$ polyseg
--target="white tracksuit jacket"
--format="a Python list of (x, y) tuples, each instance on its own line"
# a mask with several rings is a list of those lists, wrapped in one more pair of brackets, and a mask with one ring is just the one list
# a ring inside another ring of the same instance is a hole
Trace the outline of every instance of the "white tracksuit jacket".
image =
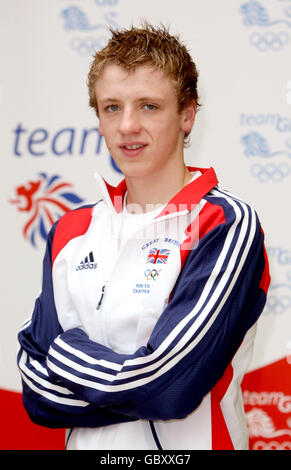
[(31, 317), (22, 327), (18, 335), (19, 345), (18, 364), (22, 379), (24, 406), (33, 421), (47, 427), (69, 429), (67, 449), (248, 449), (248, 441), (240, 384), (251, 358), (257, 320), (263, 309), (270, 280), (263, 233), (256, 212), (243, 201), (220, 189), (213, 169), (190, 168), (195, 178), (165, 206), (147, 217), (132, 216), (131, 232), (126, 239), (120, 240), (124, 218), (122, 209), (126, 186), (123, 180), (115, 189), (98, 176), (103, 196), (96, 204), (82, 207), (66, 214), (55, 223), (48, 238), (43, 268), (43, 286)]

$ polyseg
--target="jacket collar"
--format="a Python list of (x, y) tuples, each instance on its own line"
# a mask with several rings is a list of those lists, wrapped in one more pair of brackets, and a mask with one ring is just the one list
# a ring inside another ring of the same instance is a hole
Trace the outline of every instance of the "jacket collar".
[[(211, 166), (210, 168), (188, 167), (189, 172), (201, 171), (201, 175), (181, 189), (167, 204), (158, 216), (158, 217), (183, 210), (192, 210), (193, 206), (197, 205), (206, 194), (218, 184), (218, 181), (214, 170)], [(106, 182), (103, 178), (96, 174), (95, 176), (101, 185), (103, 194), (106, 201), (111, 203), (117, 213), (122, 211), (124, 195), (125, 195), (127, 188), (125, 178), (115, 187)]]

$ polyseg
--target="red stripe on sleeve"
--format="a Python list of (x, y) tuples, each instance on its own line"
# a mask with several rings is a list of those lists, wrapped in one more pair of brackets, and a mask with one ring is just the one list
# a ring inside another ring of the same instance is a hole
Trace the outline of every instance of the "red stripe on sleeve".
[(54, 237), (52, 251), (52, 265), (56, 258), (59, 253), (71, 239), (75, 238), (84, 234), (87, 230), (90, 224), (92, 216), (92, 206), (87, 208), (82, 208), (66, 213), (59, 221), (57, 225)]
[(233, 450), (234, 448), (227, 426), (225, 422), (223, 414), (220, 406), (220, 402), (225, 394), (233, 377), (233, 369), (231, 364), (229, 364), (224, 373), (222, 377), (213, 388), (211, 392), (211, 416), (212, 438), (212, 450)]
[[(217, 226), (225, 222), (225, 217), (223, 208), (218, 205), (206, 202), (204, 206), (199, 215), (198, 223), (199, 224), (197, 233), (198, 237), (197, 241), (194, 236), (193, 245), (196, 245), (203, 237)], [(190, 252), (195, 246), (192, 247), (190, 241), (192, 236), (193, 229), (196, 235), (196, 228), (192, 229), (192, 225), (198, 224), (196, 219), (187, 228), (185, 232), (190, 234), (182, 244), (180, 248), (181, 264), (181, 270)]]
[(225, 223), (225, 216), (223, 208), (221, 206), (207, 202), (204, 206), (199, 215), (199, 239), (200, 239), (220, 224)]
[(267, 293), (270, 283), (271, 280), (269, 270), (269, 264), (267, 255), (266, 250), (264, 245), (263, 251), (264, 249), (264, 254), (265, 266), (261, 280), (260, 284), (260, 288), (267, 294)]

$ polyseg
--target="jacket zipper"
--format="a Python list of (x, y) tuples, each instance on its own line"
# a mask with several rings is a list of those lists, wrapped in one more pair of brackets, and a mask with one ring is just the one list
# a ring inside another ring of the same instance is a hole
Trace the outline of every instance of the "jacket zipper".
[[(103, 304), (106, 292), (108, 288), (109, 280), (112, 276), (112, 274), (117, 263), (118, 257), (118, 236), (120, 232), (120, 223), (116, 223), (112, 225), (115, 225), (114, 230), (115, 234), (113, 244), (114, 242), (115, 247), (114, 254), (115, 259), (114, 260), (111, 268), (110, 273), (108, 276), (108, 281), (107, 279), (101, 289), (101, 291), (98, 302), (96, 308), (100, 315), (101, 311), (101, 308)], [(115, 214), (113, 213), (112, 212), (113, 220), (114, 221)]]
[(108, 282), (106, 282), (103, 286), (101, 290), (101, 295), (99, 301), (97, 305), (96, 310), (100, 310), (103, 300), (106, 290), (106, 289)]

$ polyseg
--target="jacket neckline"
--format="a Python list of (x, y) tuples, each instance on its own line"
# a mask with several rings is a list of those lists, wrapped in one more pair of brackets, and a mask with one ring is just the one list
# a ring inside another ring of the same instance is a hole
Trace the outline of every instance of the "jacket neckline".
[[(219, 183), (213, 167), (207, 168), (193, 167), (187, 166), (189, 172), (200, 171), (201, 175), (193, 181), (189, 183), (178, 192), (174, 196), (166, 205), (158, 217), (175, 212), (189, 210), (193, 209), (193, 205), (198, 204), (205, 195)], [(97, 174), (96, 179), (103, 182), (103, 193), (106, 200), (110, 199), (111, 204), (118, 214), (122, 211), (124, 196), (127, 190), (126, 182), (124, 178), (117, 186), (110, 185), (104, 178), (100, 178)]]

